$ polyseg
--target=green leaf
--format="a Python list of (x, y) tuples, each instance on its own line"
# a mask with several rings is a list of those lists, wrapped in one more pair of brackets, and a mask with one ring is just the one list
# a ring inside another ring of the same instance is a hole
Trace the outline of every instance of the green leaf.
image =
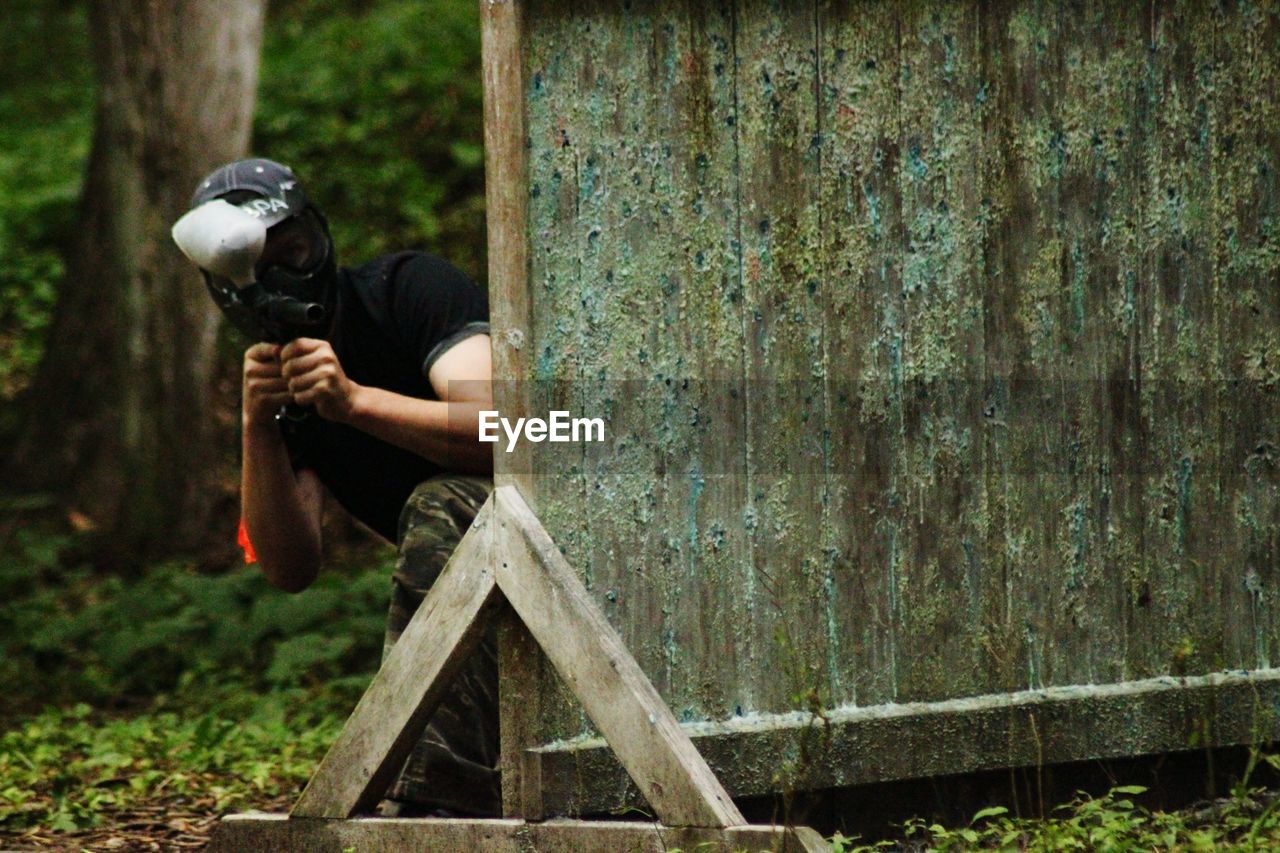
[(1008, 808), (1001, 806), (994, 806), (979, 810), (973, 817), (970, 822), (970, 826), (982, 819), (1003, 815), (1008, 813)]

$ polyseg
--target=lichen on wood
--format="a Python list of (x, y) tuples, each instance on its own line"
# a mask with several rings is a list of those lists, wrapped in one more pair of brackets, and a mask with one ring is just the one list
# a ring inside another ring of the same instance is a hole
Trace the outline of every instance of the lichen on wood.
[[(539, 446), (532, 504), (680, 720), (853, 704), (862, 706), (1273, 665), (1277, 658), (1277, 381), (1280, 370), (1280, 12), (1274, 2), (1105, 4), (887, 2), (537, 0), (528, 4), (525, 54), (531, 376), (558, 382), (535, 402), (607, 419), (605, 445)], [(585, 724), (566, 710), (547, 737), (575, 736)]]

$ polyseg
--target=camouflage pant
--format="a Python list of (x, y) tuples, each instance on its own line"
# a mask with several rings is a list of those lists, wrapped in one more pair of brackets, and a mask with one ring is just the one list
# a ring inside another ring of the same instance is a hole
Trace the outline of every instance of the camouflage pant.
[[(496, 768), (499, 751), (496, 642), (492, 625), (477, 651), (466, 664), (433, 715), (397, 780), (387, 792), (388, 800), (414, 804), (412, 808), (399, 807), (399, 813), (425, 813), (437, 807), (468, 815), (491, 816), (501, 812), (500, 776)], [(489, 495), (493, 482), (487, 478), (445, 474), (420, 483), (406, 503), (399, 522), (399, 555), (395, 572), (383, 654), (384, 660)]]

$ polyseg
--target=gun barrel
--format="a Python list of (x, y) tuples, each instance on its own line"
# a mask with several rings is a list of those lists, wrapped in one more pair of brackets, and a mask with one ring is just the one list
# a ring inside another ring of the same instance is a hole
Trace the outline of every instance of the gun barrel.
[(314, 325), (324, 320), (326, 312), (322, 304), (310, 302), (304, 302), (291, 298), (271, 300), (268, 307), (268, 312), (271, 319), (276, 322), (292, 325)]

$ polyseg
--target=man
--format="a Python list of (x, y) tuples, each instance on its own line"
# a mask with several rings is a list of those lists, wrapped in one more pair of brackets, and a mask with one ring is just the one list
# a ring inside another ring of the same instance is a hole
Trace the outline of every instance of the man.
[[(326, 221), (287, 167), (266, 159), (235, 161), (212, 172), (196, 189), (191, 210), (174, 226), (174, 240), (202, 271), (209, 292), (231, 321), (258, 342), (246, 349), (243, 367), (242, 534), (271, 584), (295, 593), (314, 581), (321, 562), (321, 494), (326, 488), (349, 512), (399, 547), (384, 652), (394, 643), (491, 490), (492, 449), (478, 441), (478, 411), (493, 408), (486, 294), (442, 259), (418, 252), (389, 255), (352, 269), (337, 267)], [(495, 649), (491, 633), (451, 688), (382, 806), (382, 814), (493, 815), (500, 814)]]

